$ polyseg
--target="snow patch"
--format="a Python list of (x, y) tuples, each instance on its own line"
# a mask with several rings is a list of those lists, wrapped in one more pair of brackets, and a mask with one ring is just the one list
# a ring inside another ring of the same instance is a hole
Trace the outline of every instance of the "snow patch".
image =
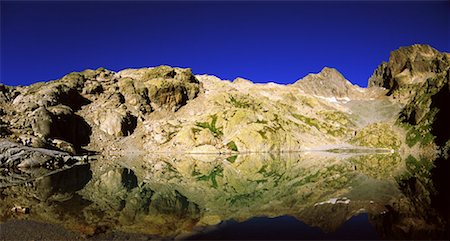
[(313, 96), (324, 100), (332, 103), (340, 103), (338, 102), (346, 103), (352, 100), (348, 97), (339, 98), (333, 97), (327, 97), (315, 95), (313, 95)]
[(317, 206), (325, 204), (333, 204), (333, 205), (337, 203), (338, 204), (348, 204), (350, 203), (350, 199), (349, 199), (345, 197), (341, 198), (332, 198), (327, 201), (325, 201), (314, 204), (314, 207)]

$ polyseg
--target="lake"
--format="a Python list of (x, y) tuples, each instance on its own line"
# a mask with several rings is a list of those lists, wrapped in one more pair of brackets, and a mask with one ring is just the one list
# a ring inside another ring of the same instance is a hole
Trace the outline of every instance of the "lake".
[(0, 195), (0, 239), (77, 239), (81, 238), (104, 239), (140, 239), (243, 240), (283, 239), (287, 240), (320, 239), (448, 239), (448, 191), (448, 177), (443, 170), (448, 170), (448, 160), (440, 159), (435, 161), (411, 156), (403, 157), (397, 153), (376, 153), (372, 154), (356, 153), (303, 152), (299, 153), (249, 154), (230, 156), (216, 155), (135, 155), (108, 160), (99, 160), (61, 170), (33, 169), (1, 170)]

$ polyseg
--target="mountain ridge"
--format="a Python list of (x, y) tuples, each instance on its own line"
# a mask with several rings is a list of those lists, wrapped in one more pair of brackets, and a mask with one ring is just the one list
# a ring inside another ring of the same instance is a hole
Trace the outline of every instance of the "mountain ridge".
[[(147, 151), (217, 153), (267, 151), (293, 151), (313, 149), (321, 146), (385, 148), (404, 151), (409, 148), (404, 145), (406, 132), (401, 126), (397, 117), (408, 115), (402, 108), (414, 105), (414, 93), (402, 94), (404, 89), (411, 89), (410, 84), (397, 81), (391, 89), (385, 89), (393, 80), (392, 73), (400, 74), (410, 69), (412, 74), (409, 78), (417, 82), (414, 86), (422, 84), (431, 76), (445, 76), (449, 67), (447, 54), (441, 54), (429, 46), (414, 45), (391, 52), (390, 61), (379, 66), (369, 80), (369, 88), (362, 88), (353, 84), (334, 68), (325, 67), (318, 74), (310, 74), (290, 85), (269, 84), (254, 84), (249, 80), (238, 78), (232, 81), (225, 81), (211, 75), (194, 75), (191, 69), (163, 66), (149, 68), (129, 69), (113, 72), (102, 68), (71, 73), (59, 80), (22, 87), (0, 86), (2, 105), (2, 138), (33, 144), (38, 147), (58, 148), (53, 142), (62, 143), (80, 151), (84, 149), (95, 151), (112, 148), (121, 139), (133, 139), (135, 145)], [(372, 113), (367, 112), (363, 106), (371, 106)], [(75, 131), (66, 130), (67, 125), (72, 126)], [(105, 140), (111, 144), (102, 144)], [(449, 80), (444, 78), (443, 83)]]

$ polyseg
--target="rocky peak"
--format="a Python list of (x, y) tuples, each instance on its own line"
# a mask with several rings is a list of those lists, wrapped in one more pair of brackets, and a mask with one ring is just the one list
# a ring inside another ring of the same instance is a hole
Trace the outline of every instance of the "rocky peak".
[(293, 85), (301, 89), (306, 93), (316, 95), (328, 97), (348, 97), (351, 91), (353, 93), (353, 89), (358, 87), (352, 85), (340, 72), (333, 68), (325, 67), (319, 73), (315, 74), (310, 74), (294, 83)]
[(319, 73), (315, 75), (316, 77), (325, 79), (339, 81), (344, 82), (348, 82), (344, 77), (337, 69), (328, 67), (324, 67)]
[(317, 80), (321, 80), (329, 82), (337, 82), (350, 83), (345, 78), (339, 71), (334, 68), (326, 67), (324, 67), (319, 73), (315, 74), (308, 74), (307, 76), (300, 80), (296, 82), (300, 83), (299, 81), (308, 82), (314, 82)]
[(390, 91), (386, 94), (390, 96), (392, 95), (396, 98), (403, 99), (408, 99), (413, 93), (412, 89), (416, 89), (417, 85), (423, 84), (427, 79), (445, 71), (449, 68), (449, 55), (445, 53), (441, 53), (428, 45), (418, 44), (406, 47), (402, 47), (390, 53), (390, 57), (388, 62), (384, 62), (375, 70), (368, 83), (368, 87), (376, 86), (385, 88)]

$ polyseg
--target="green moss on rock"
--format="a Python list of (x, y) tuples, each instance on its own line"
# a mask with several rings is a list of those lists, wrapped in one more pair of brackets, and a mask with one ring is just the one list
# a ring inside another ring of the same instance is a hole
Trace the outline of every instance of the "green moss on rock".
[(378, 148), (384, 148), (397, 149), (400, 147), (401, 143), (400, 139), (397, 133), (393, 130), (393, 126), (387, 123), (375, 123), (370, 125), (369, 125), (364, 128), (357, 133), (350, 141), (353, 144), (369, 147)]
[(217, 117), (217, 115), (212, 115), (211, 117), (210, 115), (211, 121), (209, 122), (198, 122), (197, 121), (196, 126), (202, 128), (206, 128), (210, 130), (216, 138), (217, 137), (222, 136), (223, 134), (222, 130), (216, 127)]
[(318, 120), (319, 119), (309, 117), (302, 115), (293, 113), (292, 116), (312, 127), (314, 127), (321, 132), (327, 134), (337, 137), (341, 137), (347, 135), (348, 133), (348, 129), (341, 126), (335, 125), (337, 124), (332, 124)]

